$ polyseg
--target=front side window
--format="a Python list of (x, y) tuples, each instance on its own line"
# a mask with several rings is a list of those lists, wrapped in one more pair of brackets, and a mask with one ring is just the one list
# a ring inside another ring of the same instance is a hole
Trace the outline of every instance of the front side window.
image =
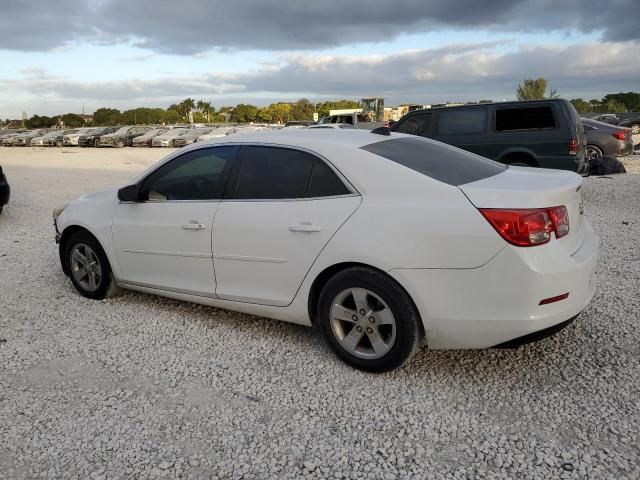
[(400, 133), (402, 133), (427, 137), (431, 137), (431, 123), (432, 115), (431, 113), (411, 115), (397, 127), (393, 130)]
[(487, 114), (486, 108), (473, 108), (475, 109), (450, 107), (450, 109), (444, 109), (439, 111), (437, 119), (437, 131), (439, 135), (458, 134), (470, 134), (481, 133), (486, 130)]
[(235, 183), (234, 191), (229, 194), (229, 198), (242, 199), (296, 199), (314, 197), (342, 195), (350, 193), (332, 169), (322, 160), (309, 153), (298, 150), (277, 147), (257, 146), (247, 146), (242, 148), (239, 158), (239, 169)]
[(556, 124), (551, 106), (543, 106), (541, 107), (514, 108), (496, 109), (495, 116), (495, 127), (496, 131), (529, 130), (555, 128)]
[(142, 186), (143, 195), (150, 200), (160, 201), (183, 200), (207, 200), (221, 197), (222, 189), (222, 183), (225, 170), (235, 156), (238, 147), (232, 146), (221, 146), (213, 148), (201, 149), (186, 153), (174, 159), (159, 168), (144, 180)]

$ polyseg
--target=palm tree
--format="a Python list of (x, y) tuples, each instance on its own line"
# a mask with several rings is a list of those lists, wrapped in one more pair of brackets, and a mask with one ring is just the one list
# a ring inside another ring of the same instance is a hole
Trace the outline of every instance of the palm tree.
[(180, 105), (183, 110), (184, 114), (186, 115), (194, 109), (195, 109), (195, 101), (191, 98), (187, 98), (181, 102)]
[(201, 99), (196, 103), (197, 110), (204, 114), (206, 114), (207, 122), (211, 121), (210, 120), (210, 112), (212, 108), (211, 102), (207, 102)]

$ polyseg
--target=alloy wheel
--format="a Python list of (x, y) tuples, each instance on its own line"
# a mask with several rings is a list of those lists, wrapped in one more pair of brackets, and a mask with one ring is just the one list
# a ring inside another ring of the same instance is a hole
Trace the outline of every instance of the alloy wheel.
[(98, 257), (95, 251), (90, 247), (82, 242), (73, 247), (70, 257), (71, 271), (77, 283), (84, 289), (89, 292), (95, 292), (100, 285), (102, 278), (102, 268)]
[(363, 359), (376, 359), (385, 356), (393, 346), (396, 338), (396, 321), (392, 311), (384, 301), (378, 295), (367, 289), (361, 288), (352, 288), (341, 291), (333, 300), (330, 312), (330, 323), (332, 332), (339, 344), (350, 354)]

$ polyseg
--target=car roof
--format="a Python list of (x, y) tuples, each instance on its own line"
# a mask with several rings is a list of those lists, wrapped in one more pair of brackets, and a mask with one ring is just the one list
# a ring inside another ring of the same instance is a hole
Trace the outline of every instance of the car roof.
[[(316, 129), (312, 130), (304, 129), (285, 129), (274, 131), (259, 131), (248, 134), (239, 133), (229, 136), (205, 140), (203, 144), (253, 143), (286, 145), (306, 148), (320, 152), (328, 145), (350, 148), (356, 148), (392, 138), (388, 135), (375, 134), (368, 130), (360, 129), (346, 129), (342, 130), (330, 129)], [(394, 136), (399, 136), (404, 134), (390, 134)]]

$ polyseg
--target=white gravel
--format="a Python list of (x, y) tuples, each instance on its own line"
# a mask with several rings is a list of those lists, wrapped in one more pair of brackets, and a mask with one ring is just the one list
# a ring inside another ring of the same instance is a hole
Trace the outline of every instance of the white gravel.
[(603, 241), (598, 286), (594, 300), (574, 324), (551, 339), (514, 351), (420, 351), (410, 364), (398, 372), (375, 376), (355, 371), (336, 359), (312, 329), (131, 292), (100, 303), (79, 296), (60, 270), (51, 222), (51, 208), (86, 191), (122, 183), (167, 151), (147, 150), (65, 150), (0, 148), (0, 159), (13, 188), (12, 202), (0, 219), (0, 479), (39, 478), (130, 479), (162, 477), (251, 479), (284, 478), (467, 478), (640, 479), (640, 348), (638, 340), (640, 273), (640, 175), (623, 175), (586, 179), (584, 190), (587, 213)]

